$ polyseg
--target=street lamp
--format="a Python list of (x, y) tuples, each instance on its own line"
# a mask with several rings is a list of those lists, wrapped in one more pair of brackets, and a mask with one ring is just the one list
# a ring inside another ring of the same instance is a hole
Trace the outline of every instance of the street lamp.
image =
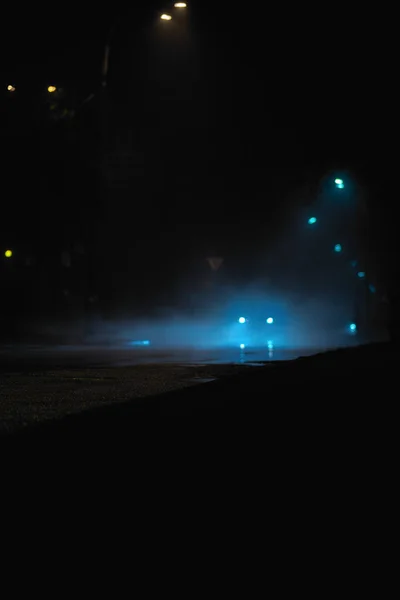
[(56, 92), (57, 88), (55, 86), (51, 85), (49, 86), (48, 86), (47, 90), (49, 93), (53, 93)]
[(175, 8), (187, 8), (187, 4), (184, 2), (176, 2), (174, 5)]
[(11, 249), (7, 249), (4, 253), (4, 256), (7, 258), (11, 258), (13, 254), (12, 250)]
[(171, 15), (167, 14), (162, 14), (160, 18), (162, 20), (166, 21), (170, 21), (172, 19)]
[(9, 92), (13, 92), (15, 91), (15, 87), (11, 85), (9, 85), (8, 84), (7, 89)]

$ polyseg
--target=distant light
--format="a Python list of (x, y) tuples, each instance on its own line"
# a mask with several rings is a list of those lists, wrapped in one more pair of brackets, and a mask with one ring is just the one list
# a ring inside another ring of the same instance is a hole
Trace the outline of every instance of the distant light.
[(338, 253), (342, 251), (342, 248), (341, 244), (336, 244), (334, 247), (334, 251)]
[(241, 343), (240, 345), (240, 349), (243, 349), (241, 350), (245, 349), (245, 344)]
[(358, 277), (360, 278), (364, 278), (365, 276), (365, 272), (363, 271), (359, 271), (357, 274)]
[(273, 350), (274, 346), (273, 342), (274, 341), (270, 340), (267, 342), (267, 346), (269, 350)]
[(4, 254), (5, 257), (7, 258), (11, 258), (13, 254), (12, 250), (8, 249), (7, 249)]
[(51, 86), (48, 86), (47, 90), (49, 93), (53, 93), (55, 92), (57, 88), (55, 86), (49, 85)]
[(170, 21), (172, 19), (171, 15), (167, 14), (162, 14), (160, 18), (165, 21)]
[(356, 267), (357, 265), (357, 260), (352, 260), (354, 261), (350, 261), (352, 262), (350, 263), (352, 267)]
[(337, 188), (342, 189), (344, 188), (344, 181), (340, 178), (336, 178), (334, 181), (335, 184)]
[(272, 317), (268, 317), (266, 320), (267, 324), (273, 324), (274, 320)]
[(351, 323), (349, 326), (350, 331), (353, 333), (355, 333), (357, 330), (357, 325), (355, 323)]
[(246, 318), (244, 317), (240, 317), (238, 320), (238, 321), (240, 324), (244, 324), (246, 322)]
[(376, 288), (373, 284), (369, 284), (369, 286), (368, 286), (371, 293), (375, 293), (376, 292)]
[(131, 345), (136, 346), (148, 346), (150, 345), (150, 341), (148, 340), (136, 340), (131, 342)]
[(187, 6), (188, 5), (184, 2), (176, 2), (174, 5), (175, 8), (186, 8)]
[(8, 84), (7, 89), (9, 92), (13, 92), (15, 91), (15, 87), (11, 85), (9, 85)]
[(344, 189), (344, 185), (342, 182), (341, 184), (337, 184), (337, 186), (335, 186), (339, 189)]
[(312, 217), (308, 219), (308, 224), (315, 224), (317, 221), (316, 217)]

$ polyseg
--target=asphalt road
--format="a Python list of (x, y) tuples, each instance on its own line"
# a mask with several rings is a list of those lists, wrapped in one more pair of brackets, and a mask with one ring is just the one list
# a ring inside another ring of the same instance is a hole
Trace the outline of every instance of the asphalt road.
[(384, 345), (373, 348), (343, 350), (295, 360), (295, 354), (281, 354), (276, 361), (264, 351), (251, 353), (185, 352), (160, 353), (137, 350), (62, 348), (54, 349), (27, 349), (18, 352), (14, 349), (3, 349), (0, 357), (2, 368), (0, 375), (0, 431), (4, 434), (27, 430), (26, 426), (48, 422), (66, 422), (65, 417), (70, 416), (79, 420), (78, 430), (85, 439), (93, 435), (92, 426), (97, 423), (103, 435), (117, 435), (122, 426), (130, 428), (137, 420), (137, 413), (153, 415), (183, 414), (210, 411), (263, 414), (267, 410), (270, 419), (275, 420), (277, 411), (293, 420), (295, 415), (302, 418), (312, 409), (309, 418), (314, 418), (329, 407), (330, 418), (337, 413), (339, 405), (348, 413), (350, 408), (361, 416), (371, 398), (374, 402), (397, 373), (398, 353)]
[(0, 433), (9, 433), (27, 426), (81, 412), (85, 410), (157, 395), (205, 383), (259, 367), (271, 361), (296, 358), (299, 352), (285, 352), (275, 353), (267, 349), (251, 351), (237, 349), (201, 351), (192, 350), (156, 351), (151, 348), (123, 349), (119, 348), (50, 346), (22, 347), (9, 346), (0, 348)]

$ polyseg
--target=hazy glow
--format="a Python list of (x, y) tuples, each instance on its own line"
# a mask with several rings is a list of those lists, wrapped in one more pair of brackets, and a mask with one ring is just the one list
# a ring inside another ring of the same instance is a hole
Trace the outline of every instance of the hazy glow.
[(268, 317), (266, 320), (267, 324), (272, 324), (274, 321), (275, 320), (271, 317)]
[(240, 344), (240, 349), (245, 349), (245, 344), (241, 343), (243, 344)]
[(273, 342), (274, 341), (270, 340), (267, 342), (267, 346), (269, 350), (273, 350), (274, 346)]
[(13, 254), (12, 250), (8, 249), (7, 249), (4, 254), (6, 258), (11, 258)]
[(240, 324), (244, 324), (246, 321), (245, 317), (240, 317), (238, 320), (238, 321)]
[(8, 84), (7, 89), (9, 92), (13, 92), (15, 91), (15, 87), (11, 85), (9, 85)]
[(358, 277), (360, 278), (364, 278), (365, 276), (365, 272), (363, 271), (359, 271), (357, 274)]
[(369, 289), (371, 293), (375, 293), (376, 292), (376, 288), (373, 284), (369, 284)]
[(179, 8), (186, 8), (187, 6), (188, 5), (184, 2), (176, 2), (174, 5), (174, 7)]
[(311, 217), (310, 219), (309, 217), (308, 223), (311, 224), (315, 224), (317, 221), (316, 217)]
[(341, 244), (336, 244), (334, 247), (335, 252), (340, 252), (342, 251), (342, 247)]
[(47, 90), (49, 93), (53, 93), (55, 92), (57, 88), (55, 86), (49, 85), (51, 86), (48, 86)]
[(343, 183), (344, 183), (342, 179), (338, 178), (335, 179), (335, 184), (339, 186), (339, 185), (343, 185)]
[(171, 15), (166, 14), (162, 14), (160, 18), (162, 19), (160, 20), (170, 21), (172, 19)]
[(354, 333), (355, 331), (356, 333), (357, 327), (355, 323), (351, 323), (349, 327), (350, 331)]

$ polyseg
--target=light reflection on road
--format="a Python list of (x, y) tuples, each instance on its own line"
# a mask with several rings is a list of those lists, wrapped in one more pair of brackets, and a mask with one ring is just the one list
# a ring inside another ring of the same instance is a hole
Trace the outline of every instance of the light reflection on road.
[(43, 346), (29, 347), (15, 347), (9, 346), (0, 348), (0, 368), (4, 371), (8, 368), (89, 367), (95, 366), (100, 367), (124, 366), (146, 364), (180, 364), (184, 365), (209, 364), (242, 364), (258, 366), (271, 361), (293, 360), (300, 356), (315, 354), (318, 350), (313, 349), (301, 350), (284, 350), (263, 348), (259, 349), (242, 349), (238, 348), (205, 350), (187, 349), (163, 350), (155, 350), (151, 347), (123, 349), (125, 348), (66, 346), (59, 346), (47, 347)]

